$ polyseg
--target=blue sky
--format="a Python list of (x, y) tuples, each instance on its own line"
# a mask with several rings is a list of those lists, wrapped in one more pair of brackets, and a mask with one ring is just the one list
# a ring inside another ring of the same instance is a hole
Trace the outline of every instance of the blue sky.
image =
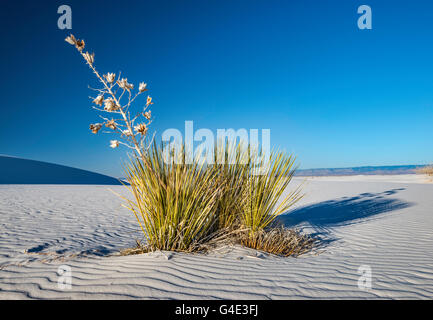
[[(92, 135), (87, 125), (98, 121), (98, 115), (90, 106), (88, 85), (96, 85), (95, 79), (76, 52), (63, 40), (70, 31), (57, 29), (57, 7), (66, 3), (72, 7), (72, 33), (86, 41), (87, 48), (96, 53), (96, 66), (102, 73), (122, 71), (132, 83), (147, 82), (155, 102), (152, 112), (155, 117), (152, 129), (160, 134), (167, 128), (184, 129), (184, 120), (193, 120), (196, 129), (243, 128), (271, 129), (271, 143), (297, 155), (301, 168), (413, 164), (433, 162), (433, 25), (431, 1), (372, 1), (333, 0), (261, 1), (251, 0), (163, 1), (65, 1), (1, 1), (0, 15), (2, 46), (0, 66), (2, 71), (0, 133), (0, 153), (62, 164), (116, 176), (122, 175), (121, 166), (126, 150), (107, 148), (111, 135)], [(357, 8), (363, 4), (371, 5), (373, 16), (373, 30), (359, 30), (357, 26)]]

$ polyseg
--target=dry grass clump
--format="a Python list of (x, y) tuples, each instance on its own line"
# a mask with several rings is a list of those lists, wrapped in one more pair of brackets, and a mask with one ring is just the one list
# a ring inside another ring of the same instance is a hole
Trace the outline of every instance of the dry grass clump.
[[(202, 241), (195, 242), (186, 249), (188, 250), (170, 250), (173, 251), (191, 253), (206, 253), (219, 247), (227, 245), (233, 245), (240, 244), (239, 238), (240, 240), (239, 234), (245, 231), (240, 229), (232, 230), (228, 229), (225, 229), (212, 232), (206, 237), (202, 238)], [(120, 251), (120, 255), (131, 255), (147, 253), (158, 251), (162, 251), (165, 249), (156, 248), (146, 243), (136, 240), (136, 246), (132, 248), (127, 248)]]
[(238, 243), (247, 247), (277, 255), (284, 256), (297, 256), (306, 253), (312, 249), (316, 243), (315, 239), (294, 230), (282, 226), (262, 230), (251, 233), (249, 230), (238, 234)]
[(430, 176), (428, 177), (433, 177), (433, 165), (429, 165), (431, 166), (427, 166), (419, 169), (417, 171), (418, 174), (424, 174)]
[[(303, 234), (297, 230), (285, 228), (284, 226), (268, 228), (251, 234), (249, 229), (239, 229), (231, 230), (227, 229), (211, 235), (202, 242), (189, 247), (187, 251), (183, 250), (173, 250), (178, 251), (200, 253), (204, 253), (224, 245), (240, 245), (260, 251), (280, 256), (287, 257), (291, 256), (295, 257), (310, 252), (317, 244), (318, 240), (308, 235)], [(149, 245), (136, 241), (136, 247), (122, 250), (120, 255), (131, 255), (147, 253), (162, 250)]]
[(272, 152), (269, 158), (265, 158), (261, 150), (256, 150), (250, 145), (244, 146), (240, 143), (227, 143), (222, 149), (219, 142), (214, 150), (215, 162), (209, 165), (199, 156), (190, 163), (186, 163), (185, 147), (167, 162), (163, 148), (151, 143), (147, 138), (148, 130), (152, 117), (149, 107), (154, 103), (149, 95), (133, 113), (134, 103), (138, 101), (141, 94), (147, 91), (147, 85), (143, 82), (137, 87), (119, 74), (109, 73), (102, 75), (95, 68), (95, 55), (84, 51), (85, 42), (71, 35), (64, 40), (74, 46), (100, 82), (101, 88), (92, 89), (97, 92), (97, 97), (91, 97), (95, 109), (101, 113), (102, 122), (90, 124), (90, 131), (95, 134), (102, 130), (117, 134), (120, 140), (110, 140), (110, 148), (116, 148), (122, 145), (131, 150), (130, 159), (125, 165), (125, 173), (132, 199), (124, 198), (126, 207), (134, 214), (146, 240), (146, 244), (137, 243), (137, 247), (122, 252), (122, 254), (133, 254), (159, 250), (193, 252), (204, 251), (225, 242), (238, 244), (275, 254), (287, 256), (292, 255), (296, 256), (309, 250), (313, 244), (313, 240), (292, 230), (271, 227), (277, 216), (285, 212), (302, 197), (299, 187), (290, 192), (286, 191), (296, 170), (293, 157), (282, 152)]

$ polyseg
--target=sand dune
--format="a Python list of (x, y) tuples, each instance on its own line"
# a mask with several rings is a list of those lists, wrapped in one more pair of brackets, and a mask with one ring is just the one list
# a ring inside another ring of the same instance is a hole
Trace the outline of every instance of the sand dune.
[(120, 181), (115, 178), (89, 171), (70, 167), (56, 164), (7, 156), (0, 155), (0, 184), (79, 184), (102, 185), (121, 185)]
[[(115, 197), (103, 186), (0, 186), (0, 299), (40, 298), (59, 299), (132, 299), (137, 298), (156, 299), (286, 299), (309, 298), (422, 298), (433, 298), (433, 184), (398, 182), (401, 177), (388, 176), (386, 180), (372, 182), (360, 177), (354, 180), (332, 179), (309, 179), (305, 185), (306, 197), (289, 213), (280, 219), (285, 223), (315, 233), (323, 239), (322, 247), (315, 252), (298, 258), (281, 258), (238, 247), (224, 247), (205, 255), (198, 255), (164, 252), (123, 257), (115, 254), (119, 249), (134, 245), (134, 237), (141, 237), (131, 214), (120, 206), (121, 200)], [(72, 288), (63, 290), (58, 287), (58, 268), (62, 265), (70, 266), (72, 273)], [(358, 289), (358, 267), (368, 265), (372, 271), (372, 289)], [(114, 190), (124, 192), (121, 186), (109, 186)], [(296, 178), (296, 183), (302, 182), (303, 178)]]

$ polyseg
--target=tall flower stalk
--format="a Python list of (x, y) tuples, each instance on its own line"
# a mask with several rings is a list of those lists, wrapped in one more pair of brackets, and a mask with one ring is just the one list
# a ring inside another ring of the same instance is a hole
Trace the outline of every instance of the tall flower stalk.
[(163, 149), (147, 140), (148, 130), (152, 120), (150, 106), (154, 103), (149, 95), (135, 113), (131, 110), (135, 101), (148, 90), (146, 83), (142, 82), (137, 87), (119, 74), (112, 73), (100, 74), (95, 67), (95, 54), (85, 51), (85, 42), (70, 35), (64, 40), (74, 46), (101, 83), (100, 88), (90, 88), (97, 93), (95, 97), (91, 97), (94, 109), (100, 112), (101, 122), (90, 124), (89, 129), (94, 135), (106, 128), (109, 132), (118, 134), (119, 138), (110, 141), (110, 148), (118, 148), (121, 144), (132, 150), (133, 156), (125, 166), (126, 179), (129, 184), (128, 188), (133, 196), (132, 201), (121, 196), (126, 200), (125, 206), (134, 214), (147, 242), (145, 247), (140, 246), (139, 251), (154, 250), (196, 251), (206, 247), (209, 243), (226, 239), (254, 248), (282, 255), (298, 255), (311, 247), (311, 241), (295, 232), (282, 228), (277, 230), (270, 228), (277, 216), (285, 212), (301, 198), (299, 188), (284, 195), (296, 169), (294, 165), (294, 158), (278, 152), (271, 155), (269, 169), (263, 174), (255, 174), (254, 167), (262, 157), (261, 152), (252, 150), (252, 147), (234, 143), (226, 150), (215, 149), (215, 159), (225, 159), (221, 165), (217, 160), (214, 165), (208, 165), (198, 157), (192, 164), (185, 164), (185, 145), (178, 158), (169, 163), (165, 162)]
[[(119, 134), (120, 140), (110, 140), (110, 147), (116, 148), (121, 144), (133, 150), (146, 162), (144, 154), (146, 147), (145, 143), (148, 132), (148, 128), (152, 121), (150, 107), (153, 103), (152, 98), (147, 96), (144, 107), (139, 109), (140, 110), (131, 116), (131, 107), (138, 97), (148, 90), (146, 83), (142, 82), (138, 85), (138, 89), (134, 94), (134, 85), (128, 82), (127, 78), (122, 78), (120, 73), (116, 78), (116, 73), (109, 73), (102, 75), (98, 72), (94, 64), (95, 60), (95, 54), (84, 51), (85, 47), (85, 40), (76, 39), (72, 34), (64, 40), (74, 46), (84, 59), (89, 67), (96, 76), (102, 85), (102, 88), (90, 88), (97, 92), (97, 96), (92, 98), (93, 108), (107, 116), (99, 115), (104, 122), (92, 124), (89, 127), (92, 133), (96, 134), (104, 127), (115, 133)], [(126, 97), (127, 100), (121, 99)]]

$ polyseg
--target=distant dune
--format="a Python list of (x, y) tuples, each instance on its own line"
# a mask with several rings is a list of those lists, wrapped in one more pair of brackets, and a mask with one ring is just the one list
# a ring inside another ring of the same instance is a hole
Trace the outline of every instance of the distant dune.
[(75, 184), (98, 185), (117, 185), (121, 184), (118, 179), (104, 175), (88, 171), (60, 165), (38, 161), (30, 160), (6, 156), (0, 156), (0, 184)]
[(296, 174), (298, 176), (338, 176), (361, 175), (393, 175), (408, 174), (412, 174), (416, 173), (416, 170), (420, 168), (425, 167), (425, 165), (403, 165), (401, 166), (367, 166), (361, 167), (339, 168), (330, 168), (308, 169), (299, 170)]

